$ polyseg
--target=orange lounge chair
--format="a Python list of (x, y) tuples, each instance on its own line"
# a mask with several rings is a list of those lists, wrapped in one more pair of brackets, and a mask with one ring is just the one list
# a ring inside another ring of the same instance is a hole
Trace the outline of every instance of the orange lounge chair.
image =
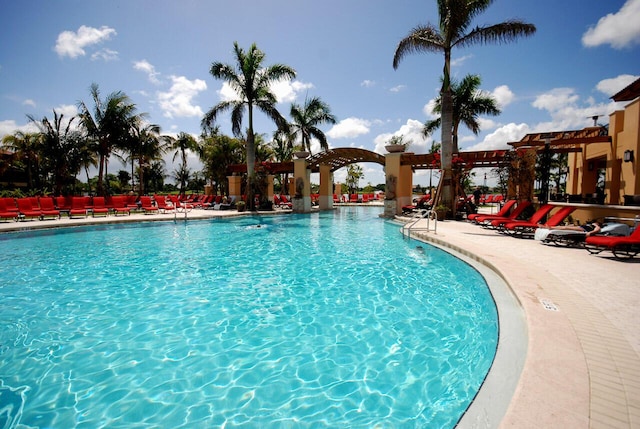
[(628, 236), (602, 236), (594, 235), (585, 238), (585, 247), (591, 254), (598, 254), (604, 251), (612, 252), (613, 256), (617, 259), (628, 259), (640, 254), (640, 226), (636, 226), (635, 230)]
[(93, 197), (92, 216), (95, 217), (97, 213), (97, 215), (101, 215), (108, 216), (109, 212), (109, 210), (106, 205), (105, 198), (96, 196), (97, 197)]
[(58, 219), (61, 217), (61, 211), (55, 208), (54, 201), (52, 197), (39, 197), (38, 200), (39, 207), (43, 218), (48, 217)]
[(144, 212), (146, 214), (152, 213), (156, 213), (159, 211), (158, 207), (153, 205), (151, 197), (147, 196), (140, 196), (140, 200), (141, 208)]
[(504, 205), (495, 215), (484, 214), (474, 213), (467, 215), (467, 219), (475, 222), (476, 218), (481, 217), (491, 217), (489, 216), (498, 217), (507, 217), (510, 211), (517, 202), (517, 200), (508, 200)]
[[(539, 226), (546, 214), (542, 216), (536, 216), (542, 209), (541, 207), (529, 221), (519, 221), (506, 223), (502, 226), (501, 231), (511, 234), (511, 235), (523, 238), (533, 238), (535, 231)], [(563, 206), (548, 219), (545, 225), (550, 227), (557, 226), (577, 208), (570, 206)], [(543, 208), (547, 208), (544, 205)]]

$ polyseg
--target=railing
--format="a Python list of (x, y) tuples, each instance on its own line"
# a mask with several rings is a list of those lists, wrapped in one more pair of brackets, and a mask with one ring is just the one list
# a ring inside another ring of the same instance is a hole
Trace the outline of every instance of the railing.
[[(402, 228), (402, 233), (404, 238), (406, 231), (406, 235), (410, 240), (412, 231), (425, 231), (429, 232), (431, 230), (430, 226), (430, 222), (433, 221), (433, 232), (435, 233), (437, 230), (437, 213), (433, 210), (423, 210), (425, 211), (420, 211), (415, 215), (416, 219), (406, 224)], [(426, 227), (417, 227), (417, 224), (426, 218)]]

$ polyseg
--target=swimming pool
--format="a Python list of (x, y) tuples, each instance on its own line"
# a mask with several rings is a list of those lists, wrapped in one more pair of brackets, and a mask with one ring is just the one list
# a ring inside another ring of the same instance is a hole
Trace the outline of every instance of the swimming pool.
[(91, 227), (0, 235), (0, 305), (0, 426), (51, 427), (380, 427), (453, 427), (477, 392), (495, 356), (498, 332), (497, 312), (485, 281), (472, 267), (438, 249), (403, 240), (397, 225), (378, 218), (379, 209), (343, 207), (336, 211), (310, 215)]

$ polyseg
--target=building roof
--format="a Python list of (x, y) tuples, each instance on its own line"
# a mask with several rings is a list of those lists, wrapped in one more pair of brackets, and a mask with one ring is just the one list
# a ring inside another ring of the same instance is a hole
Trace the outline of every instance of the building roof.
[(614, 101), (618, 102), (625, 101), (631, 101), (640, 96), (640, 78), (639, 78), (617, 93), (611, 97)]

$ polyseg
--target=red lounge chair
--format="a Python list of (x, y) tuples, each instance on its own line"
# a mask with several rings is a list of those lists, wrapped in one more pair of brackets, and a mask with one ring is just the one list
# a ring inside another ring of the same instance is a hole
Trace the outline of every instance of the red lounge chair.
[(476, 217), (487, 217), (491, 216), (496, 217), (507, 217), (510, 211), (517, 202), (517, 200), (508, 200), (504, 205), (501, 210), (494, 215), (480, 214), (476, 213), (467, 215), (467, 219), (475, 222)]
[(358, 195), (356, 194), (350, 194), (349, 197), (349, 203), (358, 203)]
[(637, 226), (630, 236), (602, 236), (594, 235), (585, 238), (585, 247), (591, 254), (598, 254), (604, 251), (612, 252), (613, 256), (617, 259), (628, 259), (640, 254), (640, 226)]
[[(542, 221), (543, 216), (536, 216), (542, 208), (535, 213), (529, 221), (522, 221), (510, 222), (503, 225), (501, 230), (518, 237), (532, 237)], [(563, 206), (548, 219), (545, 225), (551, 227), (558, 225), (577, 208), (570, 206)]]
[(123, 214), (130, 215), (130, 209), (127, 205), (127, 196), (111, 196), (111, 202), (113, 206), (113, 211), (115, 215)]
[(108, 216), (109, 212), (109, 210), (106, 206), (105, 198), (96, 196), (97, 197), (93, 197), (93, 201), (92, 216), (94, 217), (97, 215), (101, 215)]
[(69, 211), (69, 218), (73, 218), (75, 216), (80, 216), (87, 217), (87, 210), (85, 201), (85, 197), (73, 197), (72, 200), (71, 207)]
[(479, 221), (482, 217), (476, 217), (475, 222), (480, 223), (483, 227), (496, 228), (506, 223), (516, 221), (521, 219), (524, 220), (529, 220), (530, 218), (526, 218), (522, 217), (524, 213), (528, 208), (532, 206), (532, 203), (528, 201), (521, 201), (506, 217), (488, 217), (483, 220)]
[(141, 208), (144, 212), (146, 214), (152, 213), (156, 213), (159, 211), (157, 206), (154, 206), (152, 202), (151, 197), (147, 196), (140, 196), (140, 200)]
[(167, 200), (164, 196), (154, 195), (154, 200), (158, 209), (159, 213), (166, 213), (175, 210), (175, 206), (172, 204), (167, 204)]
[(338, 194), (333, 194), (333, 203), (339, 203), (340, 201), (337, 195)]
[(34, 211), (31, 199), (27, 197), (21, 198), (16, 199), (17, 204), (19, 213), (19, 218), (22, 220), (30, 218), (31, 219), (36, 219), (40, 220), (42, 217), (42, 213), (39, 209)]
[[(555, 206), (549, 204), (545, 204), (539, 208), (527, 219), (522, 220), (522, 221), (539, 224), (551, 211)], [(505, 224), (519, 221), (517, 217), (511, 218), (499, 218), (490, 220), (489, 223), (490, 227), (501, 229)]]
[(43, 218), (48, 217), (52, 218), (59, 219), (61, 215), (59, 210), (55, 208), (54, 201), (52, 197), (40, 197), (38, 200), (39, 206), (42, 213)]
[(0, 198), (0, 220), (16, 220), (16, 219), (18, 215), (18, 211), (10, 211), (6, 204), (6, 199), (4, 198)]

